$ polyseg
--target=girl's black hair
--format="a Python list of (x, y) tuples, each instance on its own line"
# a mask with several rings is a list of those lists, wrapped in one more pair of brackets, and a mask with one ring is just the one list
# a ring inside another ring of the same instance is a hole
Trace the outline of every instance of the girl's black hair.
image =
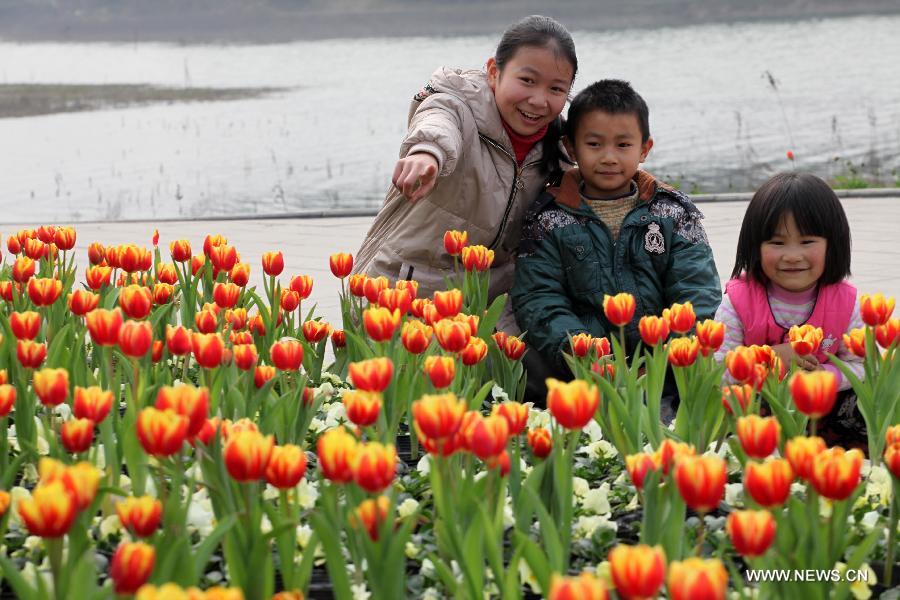
[(791, 213), (801, 234), (823, 237), (827, 240), (827, 246), (824, 270), (819, 282), (824, 285), (838, 283), (850, 275), (851, 253), (851, 236), (848, 220), (839, 199), (825, 181), (811, 173), (778, 173), (762, 185), (755, 193), (748, 206), (741, 226), (732, 278), (738, 277), (743, 271), (760, 283), (767, 283), (761, 264), (761, 246), (764, 241), (770, 240), (786, 215)]
[[(522, 19), (505, 30), (497, 47), (494, 57), (500, 72), (521, 47), (551, 47), (557, 56), (561, 56), (570, 63), (573, 71), (573, 81), (578, 68), (577, 58), (573, 39), (565, 27), (551, 17), (532, 15)], [(563, 133), (563, 120), (558, 116), (550, 124), (543, 140), (542, 155), (540, 167), (543, 172), (552, 174), (560, 170), (560, 160), (572, 164), (562, 149), (561, 140)]]

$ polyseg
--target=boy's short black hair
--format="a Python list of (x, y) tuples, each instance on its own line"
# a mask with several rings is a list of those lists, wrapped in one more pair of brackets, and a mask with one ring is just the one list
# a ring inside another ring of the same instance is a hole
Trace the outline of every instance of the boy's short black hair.
[(813, 174), (791, 172), (776, 174), (758, 189), (748, 205), (741, 227), (732, 277), (738, 277), (743, 271), (759, 283), (766, 283), (767, 279), (763, 272), (761, 262), (761, 244), (771, 238), (787, 214), (792, 214), (801, 234), (823, 237), (827, 240), (824, 270), (819, 282), (826, 285), (840, 282), (850, 275), (851, 253), (851, 236), (848, 220), (839, 199), (825, 181)]
[(579, 123), (583, 116), (593, 111), (597, 110), (613, 114), (633, 114), (637, 117), (641, 132), (642, 143), (646, 143), (650, 136), (649, 123), (649, 109), (643, 98), (626, 81), (613, 79), (603, 79), (592, 84), (577, 94), (571, 103), (567, 115), (564, 133), (569, 140), (574, 142), (576, 133)]

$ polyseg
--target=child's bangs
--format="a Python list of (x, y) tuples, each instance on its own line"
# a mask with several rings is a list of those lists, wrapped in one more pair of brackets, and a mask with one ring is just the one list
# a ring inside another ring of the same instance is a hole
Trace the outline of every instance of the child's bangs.
[(828, 211), (823, 211), (823, 203), (812, 197), (808, 188), (804, 194), (799, 185), (785, 185), (775, 193), (763, 223), (763, 240), (767, 240), (772, 238), (787, 215), (792, 214), (797, 227), (800, 233), (805, 236), (815, 236), (828, 237), (829, 228), (827, 223)]

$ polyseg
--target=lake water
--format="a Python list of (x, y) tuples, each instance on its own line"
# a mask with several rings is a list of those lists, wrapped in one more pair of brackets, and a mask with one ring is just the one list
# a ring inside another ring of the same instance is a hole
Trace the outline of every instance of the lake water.
[[(477, 69), (492, 52), (499, 36), (333, 40), (257, 46), (186, 46), (167, 44), (0, 44), (0, 83), (146, 83), (167, 86), (288, 88), (284, 92), (251, 100), (160, 105), (0, 120), (0, 222), (105, 220), (275, 214), (335, 208), (375, 208), (383, 197), (405, 128), (408, 101), (439, 64)], [(628, 78), (648, 102), (655, 145), (645, 167), (692, 192), (748, 190), (778, 170), (793, 168), (784, 153), (793, 149), (797, 166), (832, 178), (855, 169), (893, 184), (900, 168), (900, 16), (889, 16), (600, 32), (573, 31), (581, 65), (575, 91), (599, 78)]]

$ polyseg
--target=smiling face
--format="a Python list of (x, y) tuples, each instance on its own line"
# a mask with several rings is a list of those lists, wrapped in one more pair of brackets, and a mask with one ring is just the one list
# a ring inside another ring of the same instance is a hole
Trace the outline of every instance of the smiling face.
[(501, 116), (508, 126), (519, 135), (527, 136), (535, 134), (554, 120), (563, 110), (574, 75), (572, 66), (562, 55), (558, 56), (551, 47), (536, 47), (526, 46), (518, 49), (501, 71), (494, 58), (489, 59), (487, 65), (488, 80)]
[(824, 272), (827, 247), (827, 239), (823, 237), (803, 234), (799, 231), (792, 213), (786, 213), (773, 234), (772, 238), (763, 242), (761, 246), (761, 265), (763, 272), (769, 280), (784, 289), (793, 292), (799, 292), (808, 290), (815, 286)]
[(626, 193), (630, 190), (631, 180), (646, 157), (653, 145), (652, 137), (642, 144), (642, 134), (637, 114), (631, 113), (611, 113), (601, 110), (592, 110), (582, 116), (578, 122), (574, 140), (565, 139), (567, 151), (575, 158), (584, 181), (584, 190), (587, 195), (597, 197), (610, 197)]

